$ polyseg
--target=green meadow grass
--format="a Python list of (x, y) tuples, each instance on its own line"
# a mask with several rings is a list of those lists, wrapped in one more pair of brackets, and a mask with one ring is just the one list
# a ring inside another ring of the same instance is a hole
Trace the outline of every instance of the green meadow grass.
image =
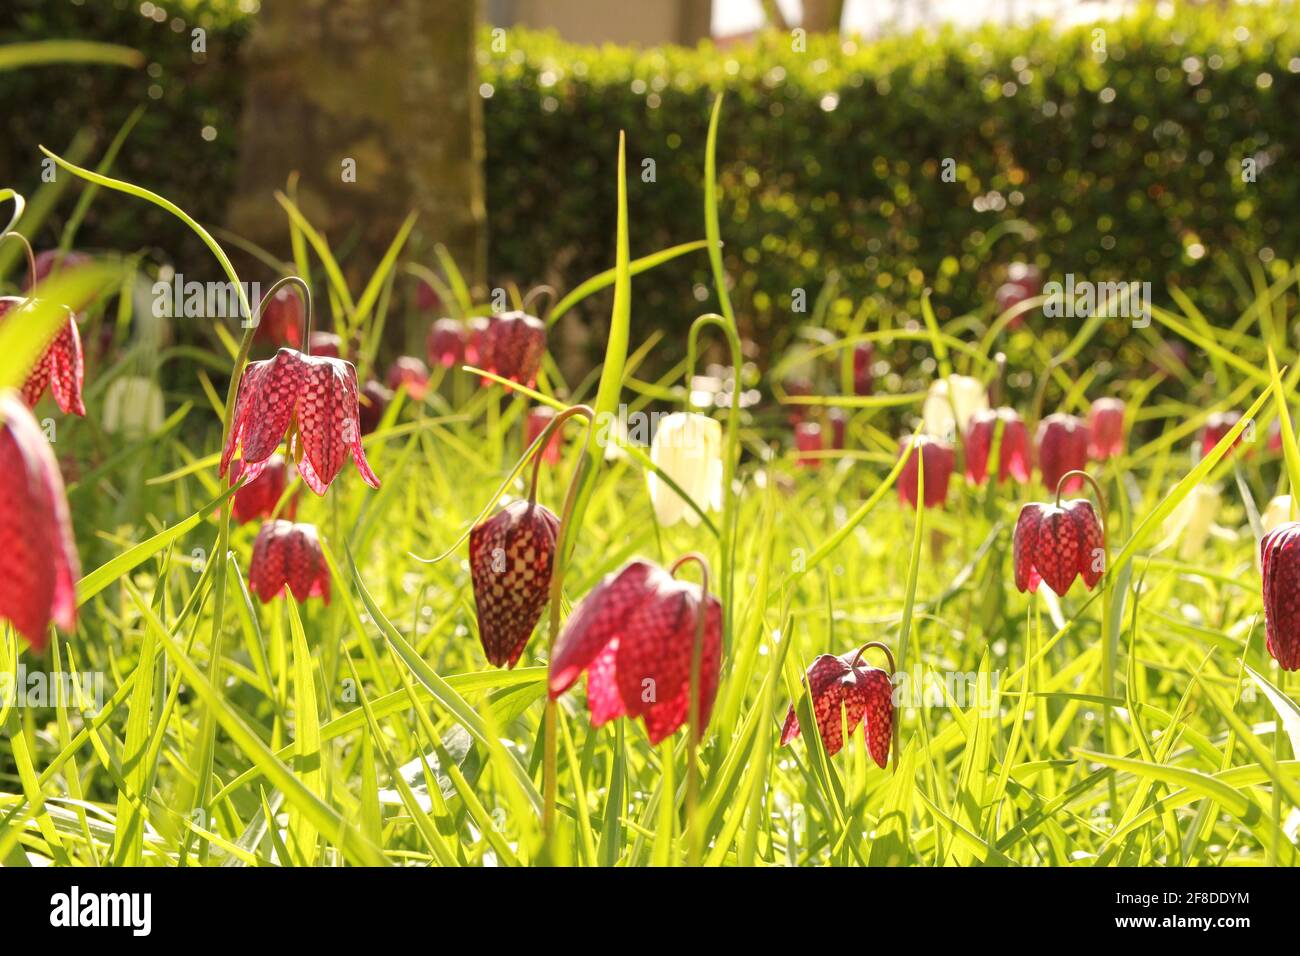
[[(945, 508), (917, 513), (897, 501), (897, 412), (918, 412), (924, 392), (803, 401), (849, 409), (848, 452), (802, 468), (763, 419), (722, 411), (733, 495), (698, 528), (657, 526), (646, 487), (647, 455), (636, 447), (610, 460), (580, 417), (567, 422), (563, 463), (542, 469), (538, 500), (572, 516), (561, 542), (563, 593), (513, 671), (487, 667), (478, 642), (463, 538), (499, 489), (520, 496), (523, 414), (531, 400), (643, 411), (676, 402), (706, 339), (739, 350), (735, 316), (723, 284), (709, 136), (704, 239), (633, 260), (625, 192), (621, 190), (615, 268), (560, 299), (564, 310), (598, 288), (614, 285), (611, 333), (598, 375), (568, 383), (549, 359), (535, 398), (513, 396), (457, 369), (423, 402), (400, 394), (365, 447), (383, 488), (368, 490), (348, 465), (323, 499), (305, 493), (298, 516), (319, 526), (332, 572), (332, 603), (256, 602), (245, 584), (255, 526), (229, 526), (216, 461), (231, 376), (249, 349), (220, 327), (212, 351), (178, 346), (155, 358), (189, 365), (196, 382), (156, 434), (125, 442), (97, 424), (107, 384), (141, 360), (136, 352), (88, 372), (86, 421), (60, 421), (56, 452), (71, 467), (68, 492), (83, 565), (79, 626), (38, 659), (6, 628), (0, 644), (0, 675), (35, 668), (104, 674), (105, 707), (92, 717), (74, 707), (0, 708), (0, 861), (10, 865), (529, 865), (1292, 865), (1300, 794), (1300, 720), (1294, 679), (1277, 671), (1265, 650), (1256, 552), (1260, 510), (1300, 477), (1300, 460), (1286, 406), (1300, 372), (1286, 306), (1296, 271), (1258, 288), (1239, 316), (1207, 320), (1183, 295), (1178, 312), (1156, 310), (1155, 326), (1205, 353), (1215, 375), (1215, 401), (1190, 401), (1156, 390), (1164, 375), (1136, 368), (1116, 386), (1135, 436), (1123, 457), (1091, 470), (1106, 495), (1109, 568), (1096, 592), (1018, 594), (1007, 550), (1020, 505), (1049, 497), (1041, 485), (973, 488), (955, 475)], [(696, 750), (686, 729), (656, 748), (631, 721), (590, 729), (581, 689), (547, 706), (545, 668), (553, 627), (600, 578), (637, 554), (665, 563), (690, 550), (708, 555), (724, 605), (726, 646), (716, 708)], [(860, 732), (831, 760), (813, 734), (778, 747), (779, 727), (792, 700), (807, 714), (801, 674), (818, 653), (844, 653), (870, 640), (886, 643), (907, 675), (967, 675), (991, 689), (979, 702), (942, 694), (900, 712), (888, 771), (870, 761)], [(366, 286), (349, 288), (327, 242), (298, 211), (291, 188), (278, 198), (292, 224), (294, 261), (342, 333), (360, 332), (363, 368), (372, 362), (389, 309), (409, 221)], [(633, 279), (668, 257), (709, 252), (721, 311), (700, 319), (682, 344), (641, 336), (630, 304)], [(926, 352), (935, 372), (992, 377), (1001, 327), (987, 312), (941, 325), (928, 311), (916, 328), (862, 330), (823, 350), (837, 363), (856, 340)], [(1101, 388), (1069, 366), (1102, 324), (1084, 321), (1063, 350), (1032, 342), (1018, 354), (1058, 408), (1083, 413)], [(1200, 484), (1221, 486), (1225, 502), (1204, 548), (1184, 555), (1167, 519)], [(0, 329), (0, 380), (12, 384), (59, 318), (51, 314)], [(1253, 419), (1254, 451), (1225, 454), (1245, 421), (1203, 461), (1189, 451), (1206, 416), (1230, 407)], [(141, 264), (128, 257), (49, 289), (52, 297), (119, 288)], [(60, 159), (65, 168), (103, 188), (97, 202), (168, 201), (108, 177), (108, 161), (97, 174)], [(481, 311), (448, 258), (432, 276), (460, 314)], [(638, 376), (648, 353), (674, 349), (675, 370), (654, 382)], [(1262, 436), (1282, 416), (1285, 455), (1267, 454)], [(130, 323), (130, 297), (102, 322)], [(231, 275), (219, 242), (191, 221)]]

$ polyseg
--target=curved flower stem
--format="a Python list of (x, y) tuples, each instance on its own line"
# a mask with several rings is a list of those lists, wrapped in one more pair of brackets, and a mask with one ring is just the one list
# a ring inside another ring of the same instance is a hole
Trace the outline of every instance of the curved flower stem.
[(9, 230), (0, 235), (0, 242), (6, 239), (13, 239), (19, 242), (24, 248), (28, 265), (29, 285), (29, 295), (34, 293), (37, 281), (36, 274), (35, 256), (30, 241), (22, 234), (16, 231)]
[(687, 855), (688, 865), (695, 867), (700, 865), (701, 840), (697, 828), (699, 781), (697, 754), (702, 733), (699, 695), (701, 686), (704, 630), (706, 622), (709, 593), (709, 567), (706, 558), (697, 552), (690, 552), (678, 558), (668, 569), (673, 576), (684, 563), (694, 562), (699, 565), (701, 577), (701, 593), (691, 657), (688, 691), (688, 733), (686, 819)]
[(886, 657), (889, 667), (889, 673), (892, 677), (896, 670), (895, 661), (891, 650), (884, 643), (874, 641), (866, 643), (859, 648), (850, 667), (856, 667), (866, 651), (871, 648), (876, 648), (881, 650)]
[(696, 318), (689, 329), (686, 373), (687, 399), (689, 404), (690, 385), (697, 359), (698, 338), (701, 330), (712, 325), (720, 329), (726, 338), (732, 362), (732, 391), (730, 405), (728, 409), (726, 441), (723, 460), (723, 513), (719, 546), (721, 554), (721, 589), (724, 614), (724, 647), (730, 647), (732, 613), (734, 597), (734, 569), (737, 504), (732, 486), (738, 463), (739, 441), (739, 419), (742, 363), (741, 344), (734, 322), (717, 313), (705, 313)]
[[(540, 284), (530, 289), (523, 298), (522, 303), (522, 309), (525, 313), (538, 296), (544, 295), (548, 296), (548, 312), (554, 305), (557, 299), (558, 293), (552, 286), (545, 284)], [(545, 320), (545, 316), (542, 316), (543, 320)]]
[[(1062, 475), (1057, 484), (1054, 503), (1059, 507), (1064, 486), (1071, 477), (1081, 477), (1092, 489), (1097, 499), (1102, 527), (1102, 546), (1103, 576), (1100, 583), (1102, 608), (1101, 612), (1102, 670), (1102, 692), (1107, 701), (1102, 707), (1103, 727), (1103, 737), (1107, 748), (1111, 748), (1112, 726), (1111, 706), (1108, 699), (1114, 696), (1115, 649), (1112, 645), (1110, 630), (1110, 610), (1111, 570), (1107, 548), (1109, 521), (1106, 498), (1097, 480), (1086, 471), (1072, 470)], [(1114, 775), (1110, 775), (1110, 800), (1113, 808), (1117, 799), (1117, 789), (1114, 779)]]
[[(584, 450), (568, 486), (557, 534), (557, 546), (552, 565), (549, 589), (549, 628), (548, 661), (552, 654), (559, 630), (563, 580), (567, 556), (567, 548), (560, 545), (566, 541), (588, 452), (584, 443)], [(548, 845), (554, 831), (555, 817), (558, 740), (556, 703), (548, 694), (544, 712), (543, 757), (543, 839)], [(574, 405), (556, 415), (531, 447), (534, 464), (533, 480), (529, 498), (530, 503), (534, 501), (538, 471), (543, 451), (553, 431), (573, 415), (581, 415), (587, 420), (589, 434), (595, 427), (595, 412), (587, 405)]]

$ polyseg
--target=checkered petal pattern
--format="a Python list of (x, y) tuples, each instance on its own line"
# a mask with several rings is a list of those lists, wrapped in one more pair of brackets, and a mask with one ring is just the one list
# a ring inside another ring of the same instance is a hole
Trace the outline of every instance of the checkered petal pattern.
[(546, 327), (540, 319), (520, 311), (496, 315), (485, 330), (482, 341), (481, 367), (501, 377), (529, 387), (534, 386), (547, 343)]
[(287, 586), (299, 604), (319, 595), (326, 605), (330, 600), (329, 572), (315, 526), (279, 519), (263, 523), (255, 541), (249, 571), (250, 588), (264, 604), (280, 595)]
[(1058, 595), (1066, 594), (1077, 576), (1082, 577), (1088, 589), (1094, 588), (1104, 573), (1104, 540), (1100, 522), (1090, 502), (1085, 499), (1072, 499), (1059, 506), (1035, 502), (1024, 505), (1018, 518), (1013, 538), (1015, 581), (1019, 591), (1035, 591), (1041, 579)]
[(480, 640), (489, 662), (496, 666), (514, 667), (533, 632), (549, 598), (552, 567), (559, 525), (558, 517), (542, 505), (521, 500), (512, 503), (474, 528), (469, 541), (470, 570), (475, 597)]
[(1300, 670), (1300, 522), (1286, 522), (1269, 531), (1261, 541), (1262, 592), (1266, 623), (1267, 645), (1269, 652), (1285, 671)]
[[(59, 407), (65, 414), (85, 415), (82, 391), (84, 380), (84, 356), (78, 327), (72, 310), (67, 308), (67, 320), (33, 366), (22, 388), (22, 397), (29, 407), (34, 407), (48, 388)], [(0, 297), (0, 323), (11, 317), (27, 300), (11, 296)]]
[[(887, 766), (892, 733), (893, 709), (893, 687), (886, 671), (859, 662), (854, 665), (855, 651), (841, 656), (820, 654), (807, 669), (806, 682), (811, 698), (812, 710), (821, 739), (828, 756), (835, 756), (844, 746), (844, 731), (853, 732), (859, 723), (864, 723), (864, 738), (873, 760), (882, 768)], [(785, 746), (800, 734), (800, 728), (795, 705), (791, 704), (783, 725), (780, 743)]]

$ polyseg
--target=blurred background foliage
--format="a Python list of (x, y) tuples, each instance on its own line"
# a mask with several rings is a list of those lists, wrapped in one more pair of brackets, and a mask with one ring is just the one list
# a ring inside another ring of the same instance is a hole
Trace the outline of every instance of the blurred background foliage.
[[(974, 310), (987, 322), (1008, 261), (1031, 260), (1050, 278), (1149, 280), (1158, 303), (1171, 283), (1186, 289), (1213, 323), (1228, 323), (1263, 281), (1285, 274), (1300, 253), (1292, 223), (1300, 209), (1300, 179), (1280, 174), (1300, 153), (1300, 30), (1289, 4), (1276, 7), (1182, 8), (1171, 18), (1149, 9), (1119, 21), (1058, 30), (1048, 23), (920, 33), (871, 41), (811, 35), (801, 50), (790, 33), (772, 32), (740, 45), (636, 49), (576, 46), (534, 31), (483, 32), (479, 66), (485, 118), (490, 284), (548, 282), (566, 289), (613, 262), (615, 135), (628, 130), (633, 256), (701, 237), (703, 147), (713, 92), (727, 91), (718, 150), (725, 256), (742, 325), (762, 353), (782, 346), (807, 316), (833, 274), (835, 293), (823, 321), (845, 328), (919, 321), (918, 295), (929, 286), (941, 321)], [(0, 15), (0, 43), (49, 35), (112, 40), (146, 52), (147, 70), (41, 68), (0, 75), (8, 115), (0, 162), (6, 182), (29, 192), (40, 177), (36, 142), (64, 149), (81, 130), (94, 134), (97, 156), (138, 103), (147, 106), (114, 172), (179, 200), (203, 222), (222, 222), (232, 185), (242, 90), (238, 56), (252, 17), (230, 2), (76, 4), (18, 1)], [(174, 220), (138, 204), (95, 203), (77, 241), (83, 248), (156, 249), (159, 257), (210, 272), (205, 253)], [(678, 333), (710, 307), (706, 258), (696, 253), (659, 268), (634, 284), (638, 326)], [(600, 347), (608, 302), (598, 295), (583, 306), (593, 348)], [(191, 30), (206, 31), (206, 53), (192, 51)], [(57, 237), (58, 215), (37, 242), (49, 246)], [(1255, 182), (1242, 181), (1246, 159), (1255, 160)], [(944, 160), (953, 159), (955, 182), (943, 181)], [(1033, 314), (1030, 329), (1051, 321)]]

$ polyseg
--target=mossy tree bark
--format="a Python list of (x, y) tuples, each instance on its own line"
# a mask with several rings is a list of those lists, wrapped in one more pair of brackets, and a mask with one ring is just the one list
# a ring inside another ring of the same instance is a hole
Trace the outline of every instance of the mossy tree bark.
[(245, 57), (247, 75), (238, 188), (229, 213), (232, 229), (288, 258), (287, 218), (272, 194), (297, 170), (300, 207), (336, 250), (353, 246), (344, 266), (354, 287), (362, 286), (411, 209), (420, 214), (408, 253), (430, 262), (433, 242), (444, 242), (471, 283), (482, 283), (485, 266), (482, 111), (476, 72), (477, 0), (265, 0)]

